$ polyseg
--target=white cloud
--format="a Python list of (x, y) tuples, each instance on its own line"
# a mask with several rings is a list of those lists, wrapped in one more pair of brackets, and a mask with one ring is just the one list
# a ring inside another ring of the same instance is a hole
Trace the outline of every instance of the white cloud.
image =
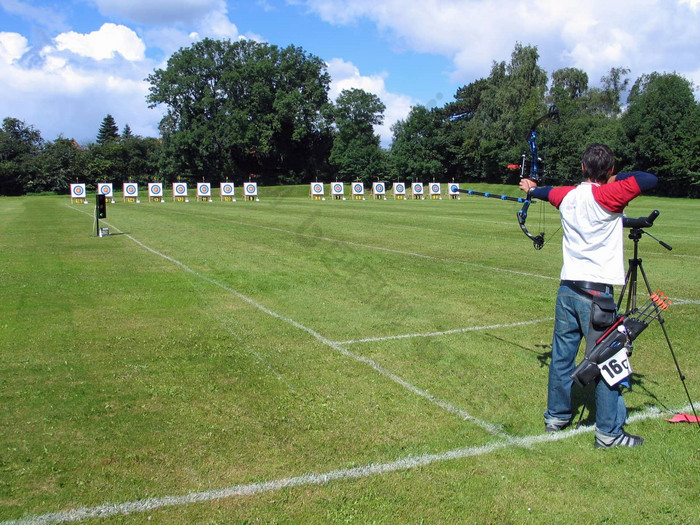
[(407, 117), (415, 101), (408, 96), (387, 91), (383, 74), (366, 76), (361, 74), (358, 68), (354, 64), (335, 57), (327, 63), (329, 73), (332, 80), (329, 95), (333, 101), (342, 91), (354, 88), (363, 90), (379, 97), (386, 107), (384, 114), (384, 123), (380, 126), (376, 126), (375, 130), (380, 136), (382, 145), (386, 147), (391, 143), (392, 137), (391, 126), (396, 122)]
[(59, 34), (55, 39), (57, 50), (61, 51), (68, 50), (78, 55), (98, 60), (114, 58), (117, 52), (128, 61), (140, 61), (145, 59), (145, 45), (135, 32), (125, 26), (106, 22), (99, 30), (86, 34), (77, 33), (73, 31)]
[(92, 0), (101, 13), (106, 16), (121, 18), (141, 24), (165, 25), (178, 24), (190, 24), (199, 20), (213, 11), (226, 13), (226, 3), (222, 0)]
[(296, 0), (301, 2), (322, 19), (335, 25), (351, 25), (363, 20), (372, 22), (396, 47), (422, 53), (438, 53), (450, 58), (454, 65), (453, 78), (454, 82), (469, 82), (488, 74), (493, 61), (508, 60), (516, 42), (537, 47), (541, 57), (540, 64), (550, 73), (562, 67), (578, 67), (587, 72), (594, 82), (613, 67), (629, 67), (634, 75), (659, 70), (683, 71), (689, 61), (689, 55), (700, 53), (700, 0), (586, 0), (426, 0), (419, 2), (399, 0)]
[(21, 58), (28, 50), (28, 42), (26, 38), (18, 33), (0, 32), (0, 59), (8, 64)]

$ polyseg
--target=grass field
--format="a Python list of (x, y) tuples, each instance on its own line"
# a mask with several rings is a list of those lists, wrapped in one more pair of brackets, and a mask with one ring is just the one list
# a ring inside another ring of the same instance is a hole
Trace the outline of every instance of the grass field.
[[(616, 523), (697, 523), (700, 504), (700, 430), (697, 425), (668, 423), (664, 418), (691, 409), (660, 327), (655, 323), (636, 340), (632, 363), (635, 373), (631, 390), (625, 394), (630, 417), (627, 429), (646, 438), (643, 448), (594, 450), (590, 391), (575, 391), (576, 414), (583, 410), (583, 426), (553, 435), (542, 433), (554, 305), (561, 262), (560, 233), (539, 252), (521, 233), (515, 218), (517, 204), (476, 197), (438, 201), (311, 201), (305, 188), (261, 188), (261, 202), (121, 203), (108, 206), (109, 237), (93, 237), (93, 205), (71, 205), (68, 196), (0, 198), (0, 521), (36, 523), (79, 521), (86, 523)], [(673, 246), (671, 253), (644, 235), (639, 251), (651, 284), (675, 300), (665, 315), (667, 329), (696, 408), (700, 408), (699, 312), (700, 202), (646, 197), (634, 201), (627, 214), (638, 217), (658, 208), (661, 214), (650, 232)], [(547, 218), (549, 231), (559, 227), (553, 208)]]

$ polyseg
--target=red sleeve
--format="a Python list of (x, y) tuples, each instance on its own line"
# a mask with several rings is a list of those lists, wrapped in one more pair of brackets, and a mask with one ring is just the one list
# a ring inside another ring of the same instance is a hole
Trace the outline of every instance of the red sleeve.
[(564, 198), (568, 193), (576, 188), (576, 186), (562, 186), (552, 188), (548, 195), (548, 199), (550, 203), (558, 209), (559, 209), (560, 205)]
[(593, 187), (592, 190), (595, 201), (604, 208), (614, 213), (622, 213), (624, 209), (630, 201), (641, 194), (642, 192), (635, 178), (630, 177), (623, 180), (618, 181)]

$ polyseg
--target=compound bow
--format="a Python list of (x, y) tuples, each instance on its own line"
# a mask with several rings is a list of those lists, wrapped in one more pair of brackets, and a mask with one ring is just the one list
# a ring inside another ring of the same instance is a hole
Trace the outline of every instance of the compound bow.
[[(522, 156), (520, 167), (521, 172), (519, 177), (529, 179), (538, 184), (544, 180), (544, 169), (540, 166), (539, 161), (537, 145), (537, 128), (543, 122), (550, 119), (559, 121), (559, 113), (557, 107), (552, 104), (546, 114), (536, 120), (532, 125), (527, 136), (530, 151), (529, 170), (526, 176), (526, 165), (528, 164), (526, 155)], [(541, 231), (538, 235), (534, 235), (527, 230), (526, 223), (529, 207), (532, 201), (528, 193), (528, 198), (524, 199), (522, 207), (517, 213), (517, 218), (520, 228), (527, 237), (532, 240), (534, 248), (539, 251), (545, 245), (545, 232)]]

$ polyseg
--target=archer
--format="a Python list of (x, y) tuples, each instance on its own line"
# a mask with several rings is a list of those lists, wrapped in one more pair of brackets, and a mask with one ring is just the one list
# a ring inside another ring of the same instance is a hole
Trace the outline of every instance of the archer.
[[(616, 316), (616, 307), (613, 297), (613, 286), (625, 284), (623, 233), (623, 210), (631, 200), (656, 186), (657, 176), (643, 172), (614, 174), (614, 154), (608, 146), (594, 143), (583, 153), (582, 166), (584, 181), (579, 186), (537, 187), (537, 182), (529, 178), (523, 178), (518, 187), (528, 193), (528, 200), (535, 198), (549, 202), (560, 211), (563, 230), (563, 264), (555, 311), (555, 322), (549, 375), (547, 409), (544, 415), (546, 432), (560, 431), (570, 424), (572, 416), (571, 397), (572, 375), (576, 356), (582, 337), (586, 338), (586, 354), (607, 327), (592, 312), (611, 312), (608, 318)], [(628, 413), (618, 384), (611, 387), (599, 379), (595, 389), (596, 413), (595, 446), (601, 448), (617, 446), (637, 446), (643, 444), (643, 438), (629, 434), (622, 429)]]

